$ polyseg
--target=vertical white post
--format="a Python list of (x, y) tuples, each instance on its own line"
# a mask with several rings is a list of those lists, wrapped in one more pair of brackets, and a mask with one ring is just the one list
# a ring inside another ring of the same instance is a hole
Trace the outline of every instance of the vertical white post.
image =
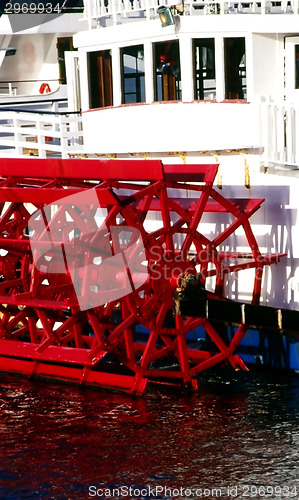
[(36, 120), (36, 124), (35, 124), (37, 132), (37, 140), (38, 156), (44, 158), (46, 157), (46, 152), (45, 135), (43, 127), (43, 118), (39, 116), (38, 116)]
[(80, 74), (80, 69), (78, 53), (76, 52), (65, 52), (65, 62), (67, 77), (67, 86), (68, 108), (71, 111), (78, 111), (82, 108), (81, 101)]
[(16, 155), (20, 155), (20, 157), (23, 153), (23, 147), (19, 144), (22, 140), (22, 135), (19, 130), (21, 127), (21, 122), (17, 115), (14, 115), (12, 120), (13, 124), (14, 136), (15, 147), (15, 151)]
[(269, 128), (270, 126), (269, 133), (269, 161), (277, 161), (277, 122), (276, 109), (275, 105), (269, 103), (268, 107), (269, 113), (268, 117), (269, 121)]
[(265, 107), (266, 128), (265, 132), (264, 141), (266, 153), (266, 157), (267, 167), (269, 164), (271, 159), (273, 159), (273, 106), (268, 102), (266, 102)]
[(259, 140), (260, 144), (263, 144), (263, 151), (261, 155), (261, 158), (260, 165), (263, 166), (267, 167), (267, 141), (265, 141), (266, 134), (267, 128), (266, 124), (266, 120), (265, 103), (260, 102), (259, 105), (259, 119), (260, 123), (259, 134)]
[(264, 14), (269, 14), (271, 10), (271, 1), (267, 0), (261, 0), (261, 13)]
[(229, 9), (229, 3), (227, 1), (221, 0), (219, 1), (220, 7), (220, 14), (227, 14)]
[[(289, 114), (289, 126), (290, 128), (289, 135), (291, 139), (291, 149), (290, 153), (291, 163), (295, 163), (296, 159), (296, 115), (295, 108), (292, 106), (288, 108)], [(288, 137), (288, 133), (287, 131), (287, 135)]]
[(116, 25), (117, 23), (117, 0), (109, 0), (109, 1), (111, 4), (112, 15), (113, 23), (114, 24)]
[(84, 0), (84, 19), (86, 19), (87, 20), (89, 29), (91, 28), (91, 0)]
[(254, 98), (254, 88), (255, 74), (256, 74), (254, 66), (253, 45), (253, 37), (250, 32), (245, 38), (245, 50), (246, 72), (246, 80), (247, 102), (253, 102)]
[(299, 163), (299, 117), (299, 109), (296, 105), (296, 107), (294, 107), (294, 151), (294, 163), (298, 165)]
[(151, 0), (142, 0), (144, 1), (140, 3), (144, 6), (146, 14), (146, 18), (147, 20), (151, 20), (151, 11), (153, 8), (152, 4), (156, 2), (151, 2)]
[(225, 99), (225, 79), (224, 56), (224, 42), (222, 36), (215, 36), (215, 63), (216, 85), (216, 100), (220, 102)]
[(58, 124), (60, 133), (60, 137), (61, 157), (63, 158), (67, 158), (68, 156), (68, 140), (66, 135), (67, 129), (67, 125), (66, 121), (62, 115), (60, 115), (59, 117)]
[(89, 84), (88, 67), (87, 60), (87, 53), (82, 52), (78, 50), (78, 58), (80, 67), (79, 80), (79, 85), (82, 91), (81, 92), (81, 105), (82, 111), (87, 111), (90, 107), (89, 101), (90, 97)]
[(188, 37), (182, 37), (180, 41), (180, 52), (181, 74), (182, 96), (182, 102), (191, 102), (194, 98), (194, 80), (193, 63), (193, 59), (192, 40)]
[(274, 110), (275, 109), (275, 136), (274, 149), (275, 157), (278, 161), (285, 162), (285, 143), (284, 136), (285, 138), (286, 116), (286, 110), (284, 106), (282, 107), (275, 104)]
[(145, 82), (145, 93), (146, 103), (152, 103), (154, 100), (154, 76), (153, 53), (153, 44), (149, 41), (145, 41), (144, 46), (144, 60)]
[(295, 163), (296, 159), (296, 119), (295, 110), (293, 106), (286, 105), (285, 110), (285, 118), (286, 124), (285, 122), (286, 131), (285, 135), (286, 139), (286, 150), (285, 161), (288, 163)]
[(121, 105), (122, 101), (121, 77), (120, 56), (120, 51), (118, 47), (113, 47), (112, 50), (112, 63), (113, 85), (113, 106), (117, 106)]

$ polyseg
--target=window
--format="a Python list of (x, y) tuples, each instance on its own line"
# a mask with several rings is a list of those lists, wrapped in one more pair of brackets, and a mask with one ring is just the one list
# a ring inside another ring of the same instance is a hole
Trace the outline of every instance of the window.
[(95, 108), (109, 106), (113, 106), (112, 74), (111, 54), (109, 50), (102, 51), (90, 52), (88, 55), (89, 87), (90, 103), (90, 108)]
[(198, 39), (194, 40), (193, 51), (194, 49), (194, 66), (195, 76), (194, 80), (195, 86), (195, 99), (202, 100), (209, 100), (217, 98), (216, 97), (215, 62), (215, 44), (214, 39), (211, 38), (207, 39)]
[(162, 101), (181, 100), (181, 83), (180, 70), (179, 47), (179, 41), (170, 41), (166, 42), (158, 43), (154, 44), (155, 64), (155, 101)]
[(122, 103), (125, 104), (143, 102), (145, 101), (145, 90), (144, 67), (144, 53), (143, 44), (138, 46), (128, 47), (121, 49), (122, 73)]
[(299, 89), (299, 45), (295, 45), (294, 50), (295, 48), (295, 89)]
[(225, 99), (246, 99), (246, 70), (245, 47), (245, 38), (225, 38), (224, 41), (225, 73)]

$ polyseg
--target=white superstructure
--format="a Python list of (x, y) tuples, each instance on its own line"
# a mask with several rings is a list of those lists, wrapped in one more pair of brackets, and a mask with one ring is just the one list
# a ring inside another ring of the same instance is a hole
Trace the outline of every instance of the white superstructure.
[[(159, 5), (156, 1), (132, 2), (103, 2), (85, 1), (85, 17), (90, 28), (74, 36), (74, 44), (79, 50), (68, 63), (73, 63), (73, 103), (80, 87), (80, 103), (73, 104), (83, 110), (84, 138), (85, 149), (106, 154), (172, 154), (174, 150), (190, 157), (205, 153), (219, 154), (237, 149), (248, 155), (257, 156), (259, 166), (268, 167), (273, 164), (298, 165), (299, 137), (296, 133), (298, 112), (297, 101), (299, 78), (296, 74), (296, 52), (299, 60), (299, 40), (296, 36), (298, 20), (298, 5), (293, 2), (232, 3), (228, 2), (185, 2), (179, 6), (181, 15), (171, 6), (174, 24), (162, 28), (158, 13)], [(171, 66), (163, 72), (161, 57)], [(78, 66), (81, 74), (76, 73)]]

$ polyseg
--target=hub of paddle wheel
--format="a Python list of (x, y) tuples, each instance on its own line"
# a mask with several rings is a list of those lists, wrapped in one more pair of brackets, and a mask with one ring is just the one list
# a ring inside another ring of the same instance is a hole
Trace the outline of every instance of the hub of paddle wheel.
[[(196, 387), (198, 374), (208, 368), (224, 362), (235, 368), (246, 369), (245, 363), (234, 353), (248, 326), (241, 324), (229, 341), (205, 316), (193, 318), (176, 314), (174, 294), (196, 282), (196, 292), (200, 297), (211, 296), (226, 300), (226, 285), (231, 276), (253, 267), (255, 277), (252, 292), (252, 303), (259, 304), (264, 266), (279, 262), (280, 255), (262, 256), (249, 222), (250, 216), (262, 205), (263, 199), (226, 199), (213, 187), (218, 165), (164, 165), (158, 160), (94, 160), (2, 159), (0, 163), (0, 199), (1, 207), (0, 230), (0, 370), (40, 378), (114, 389), (142, 395), (148, 380)], [(247, 253), (227, 252), (231, 236), (242, 227), (248, 248)], [(205, 214), (214, 214), (221, 230), (207, 237), (201, 227)], [(205, 332), (208, 347), (194, 340), (198, 329)], [(220, 226), (219, 221), (224, 214), (226, 220)]]

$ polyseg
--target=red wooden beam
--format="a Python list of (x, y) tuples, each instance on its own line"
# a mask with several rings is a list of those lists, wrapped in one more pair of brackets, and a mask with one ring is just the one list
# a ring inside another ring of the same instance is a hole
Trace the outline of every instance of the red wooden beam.
[(98, 159), (66, 159), (14, 158), (0, 158), (0, 176), (5, 177), (26, 177), (70, 179), (82, 179), (87, 180), (110, 179), (133, 180), (155, 181), (164, 179), (164, 172), (161, 160), (154, 160)]

